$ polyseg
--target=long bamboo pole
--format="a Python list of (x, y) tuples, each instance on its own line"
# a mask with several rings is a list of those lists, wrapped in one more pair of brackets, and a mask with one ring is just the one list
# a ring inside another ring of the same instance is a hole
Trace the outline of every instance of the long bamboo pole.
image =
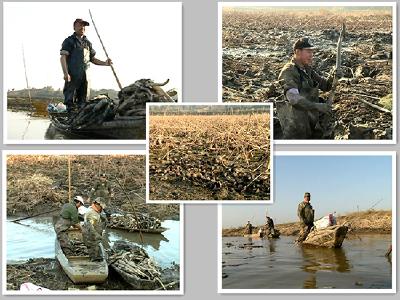
[[(96, 26), (91, 12), (89, 8), (90, 19), (91, 18), (94, 28), (99, 39), (103, 49), (107, 58), (108, 60), (109, 58), (109, 57), (108, 53), (100, 36)], [(113, 65), (111, 64), (110, 66), (114, 76), (120, 89), (122, 90), (122, 86), (117, 75)]]
[(71, 159), (69, 155), (68, 157), (68, 197), (70, 203), (71, 201)]

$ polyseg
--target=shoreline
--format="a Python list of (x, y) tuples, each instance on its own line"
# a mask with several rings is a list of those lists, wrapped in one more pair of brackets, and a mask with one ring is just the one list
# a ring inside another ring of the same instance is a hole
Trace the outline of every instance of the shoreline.
[[(360, 234), (391, 234), (392, 230), (392, 211), (384, 211), (382, 210), (378, 211), (371, 210), (367, 211), (351, 213), (337, 217), (337, 225), (345, 225), (349, 226), (348, 236)], [(298, 235), (300, 228), (300, 222), (289, 222), (291, 223), (276, 224), (275, 228), (279, 230), (282, 236), (294, 236)], [(222, 228), (222, 237), (242, 237), (244, 233), (244, 226), (240, 227), (232, 228)], [(262, 225), (254, 226), (253, 233), (256, 233)]]

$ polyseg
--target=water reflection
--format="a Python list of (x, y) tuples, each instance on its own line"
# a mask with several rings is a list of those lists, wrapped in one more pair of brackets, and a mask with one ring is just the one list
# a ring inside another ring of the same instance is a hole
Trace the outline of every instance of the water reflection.
[(322, 271), (324, 272), (329, 271), (334, 271), (342, 273), (345, 272), (350, 272), (351, 266), (346, 256), (345, 250), (341, 248), (337, 249), (321, 248), (314, 248), (300, 247), (300, 250), (303, 257), (303, 264), (301, 267), (301, 269), (310, 275), (304, 279), (303, 288), (317, 288), (317, 278), (316, 273)]
[[(305, 247), (301, 247), (294, 244), (294, 238), (284, 236), (279, 239), (264, 240), (235, 237), (223, 237), (222, 242), (222, 270), (224, 275), (222, 283), (224, 289), (263, 289), (339, 288), (357, 289), (362, 288), (392, 288), (392, 267), (385, 254), (391, 242), (391, 235), (366, 235), (359, 239), (347, 239), (342, 248), (336, 249)], [(253, 243), (251, 247), (242, 247), (249, 242)]]

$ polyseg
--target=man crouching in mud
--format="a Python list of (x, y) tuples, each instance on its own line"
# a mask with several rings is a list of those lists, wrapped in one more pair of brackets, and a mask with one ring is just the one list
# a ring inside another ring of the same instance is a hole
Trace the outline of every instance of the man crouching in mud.
[(278, 103), (277, 108), (278, 117), (280, 121), (283, 133), (283, 139), (322, 139), (326, 133), (322, 119), (326, 115), (331, 112), (331, 108), (323, 99), (319, 97), (319, 90), (326, 91), (331, 90), (333, 81), (335, 74), (331, 74), (328, 79), (321, 77), (313, 70), (311, 66), (313, 59), (313, 47), (307, 38), (300, 38), (293, 46), (294, 54), (290, 61), (284, 66), (279, 75), (279, 83), (283, 86), (285, 98), (284, 102)]

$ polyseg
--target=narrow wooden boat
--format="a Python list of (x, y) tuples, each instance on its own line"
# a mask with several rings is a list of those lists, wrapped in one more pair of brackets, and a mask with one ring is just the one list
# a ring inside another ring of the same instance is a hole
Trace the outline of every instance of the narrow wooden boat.
[(167, 228), (161, 227), (153, 229), (145, 229), (131, 228), (127, 228), (120, 226), (110, 226), (109, 228), (117, 229), (122, 230), (124, 230), (130, 232), (139, 232), (153, 234), (160, 234), (167, 230)]
[[(104, 248), (100, 243), (100, 248), (102, 253), (103, 259), (102, 261), (91, 262), (89, 256), (66, 256), (63, 251), (57, 238), (55, 241), (55, 253), (56, 257), (60, 264), (62, 268), (67, 275), (75, 284), (88, 283), (103, 283), (107, 279), (108, 275), (108, 266), (106, 258), (106, 254)], [(75, 232), (72, 232), (73, 235), (79, 235)]]
[(310, 232), (305, 241), (302, 242), (303, 245), (315, 246), (317, 247), (340, 248), (343, 242), (346, 237), (348, 230), (348, 226), (336, 225), (334, 226), (330, 226), (326, 228), (322, 229), (315, 229)]
[(71, 127), (68, 123), (68, 118), (66, 113), (57, 113), (51, 112), (49, 115), (52, 126), (60, 132), (66, 135), (81, 136), (88, 138), (93, 138), (97, 139), (101, 138), (110, 139), (145, 139), (145, 131), (146, 121), (145, 116), (117, 117), (113, 120), (104, 122), (100, 124), (78, 127)]
[(250, 234), (244, 234), (244, 237), (257, 239), (264, 238), (272, 239), (274, 238), (278, 238), (280, 237), (280, 233), (279, 230), (275, 229), (275, 233), (267, 236), (264, 235), (263, 232)]

